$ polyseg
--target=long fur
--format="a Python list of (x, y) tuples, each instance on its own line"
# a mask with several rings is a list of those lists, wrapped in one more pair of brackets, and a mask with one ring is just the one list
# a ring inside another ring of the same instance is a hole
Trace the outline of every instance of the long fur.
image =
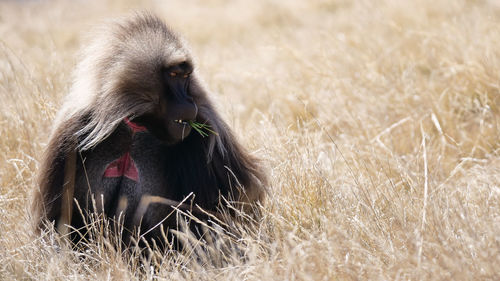
[[(100, 32), (83, 53), (83, 58), (77, 67), (74, 76), (73, 86), (56, 118), (48, 146), (42, 162), (39, 178), (39, 188), (36, 192), (33, 207), (38, 219), (37, 226), (42, 225), (44, 220), (57, 220), (60, 215), (65, 174), (69, 172), (66, 163), (68, 153), (83, 153), (92, 151), (111, 136), (126, 117), (133, 118), (151, 110), (155, 107), (158, 95), (153, 89), (159, 88), (160, 79), (155, 78), (161, 67), (185, 61), (193, 62), (186, 44), (159, 19), (148, 13), (141, 13), (127, 20), (116, 22)], [(236, 179), (245, 189), (236, 196), (240, 202), (254, 203), (263, 199), (266, 178), (257, 160), (253, 157), (237, 142), (230, 129), (216, 111), (195, 70), (191, 77), (190, 92), (198, 109), (197, 121), (208, 123), (216, 133), (209, 136), (203, 143), (202, 152), (209, 167), (219, 174), (225, 174), (230, 168)], [(226, 185), (233, 185), (231, 179)], [(216, 189), (209, 192), (217, 193)]]
[(83, 115), (89, 114), (89, 118), (84, 127), (77, 131), (76, 137), (80, 138), (85, 136), (78, 145), (81, 150), (89, 150), (110, 135), (124, 118), (141, 114), (149, 110), (155, 98), (145, 93), (133, 96), (134, 100), (127, 93), (133, 89), (150, 88), (146, 86), (130, 84), (128, 81), (138, 80), (142, 83), (151, 83), (150, 87), (154, 87), (155, 80), (146, 81), (143, 77), (151, 77), (167, 60), (170, 64), (188, 59), (189, 55), (185, 46), (180, 44), (180, 38), (174, 33), (159, 19), (147, 13), (136, 15), (133, 19), (115, 23), (100, 31), (83, 53), (83, 59), (77, 67), (74, 76), (74, 84), (66, 98), (63, 106), (56, 118), (56, 126), (68, 119), (78, 118)]

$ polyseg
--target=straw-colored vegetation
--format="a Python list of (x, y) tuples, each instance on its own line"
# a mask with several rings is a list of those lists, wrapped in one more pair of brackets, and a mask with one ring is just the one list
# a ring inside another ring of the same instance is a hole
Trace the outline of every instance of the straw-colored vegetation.
[[(363, 1), (254, 1), (194, 0), (190, 1), (21, 1), (1, 1), (0, 9), (0, 279), (69, 280), (180, 279), (207, 280), (500, 280), (500, 6), (498, 2), (485, 0)], [(91, 27), (110, 19), (128, 14), (137, 9), (149, 9), (161, 16), (190, 42), (202, 76), (218, 102), (220, 110), (247, 147), (264, 160), (270, 179), (269, 193), (262, 212), (262, 220), (239, 231), (240, 240), (224, 235), (201, 251), (199, 247), (183, 253), (157, 254), (151, 263), (139, 261), (140, 255), (122, 255), (98, 235), (85, 252), (75, 252), (34, 235), (30, 227), (29, 205), (41, 154), (45, 146), (53, 117), (69, 87), (78, 52)]]

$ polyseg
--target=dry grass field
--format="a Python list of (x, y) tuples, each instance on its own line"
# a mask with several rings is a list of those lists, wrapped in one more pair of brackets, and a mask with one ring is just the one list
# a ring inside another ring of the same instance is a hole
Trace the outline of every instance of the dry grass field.
[[(0, 280), (409, 280), (500, 280), (500, 3), (492, 0), (355, 1), (339, 0), (285, 1), (199, 0), (177, 1), (1, 1), (0, 9)], [(131, 14), (135, 10), (151, 10), (163, 18), (189, 42), (200, 72), (224, 117), (234, 129), (241, 141), (263, 160), (270, 179), (269, 191), (261, 220), (241, 229), (237, 239), (221, 233), (219, 241), (184, 252), (157, 253), (151, 262), (141, 261), (141, 255), (123, 255), (98, 236), (84, 253), (53, 246), (54, 233), (48, 233), (43, 239), (33, 234), (30, 222), (29, 206), (41, 154), (46, 144), (53, 118), (71, 84), (71, 73), (78, 59), (78, 52), (93, 28), (111, 19)]]

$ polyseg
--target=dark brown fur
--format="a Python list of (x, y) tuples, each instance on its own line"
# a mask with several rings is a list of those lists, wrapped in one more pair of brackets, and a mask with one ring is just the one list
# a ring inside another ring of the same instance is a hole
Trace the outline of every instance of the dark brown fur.
[[(180, 202), (190, 194), (194, 194), (193, 203), (211, 212), (217, 212), (221, 195), (239, 202), (246, 206), (263, 200), (265, 176), (256, 159), (239, 144), (228, 126), (217, 113), (195, 71), (190, 76), (188, 93), (197, 108), (196, 122), (209, 124), (216, 133), (204, 138), (193, 130), (185, 139), (177, 143), (170, 143), (160, 140), (156, 134), (156, 124), (142, 123), (149, 131), (133, 134), (123, 121), (126, 117), (137, 121), (149, 114), (158, 114), (158, 96), (166, 92), (161, 72), (166, 68), (183, 62), (192, 65), (192, 58), (184, 43), (157, 17), (147, 14), (140, 14), (131, 19), (116, 23), (102, 33), (88, 48), (75, 73), (75, 80), (70, 93), (58, 116), (40, 168), (39, 187), (33, 200), (37, 227), (42, 227), (45, 222), (68, 223), (77, 228), (84, 225), (76, 204), (62, 198), (72, 194), (84, 212), (91, 211), (103, 212), (109, 217), (117, 216), (122, 210), (125, 214), (124, 227), (132, 230), (140, 226), (142, 232), (149, 230), (171, 212), (172, 208), (168, 202)], [(103, 178), (104, 167), (129, 151), (139, 171), (140, 180), (135, 182), (125, 178)], [(144, 196), (167, 199), (152, 201), (145, 209), (141, 201)], [(173, 228), (176, 222), (169, 219), (163, 225)], [(96, 199), (97, 211), (92, 208), (92, 198)], [(69, 163), (71, 155), (76, 155), (76, 163)], [(160, 235), (158, 231), (151, 231), (153, 238)], [(61, 212), (71, 212), (73, 216), (65, 216)], [(124, 197), (126, 204), (124, 211), (121, 202)]]

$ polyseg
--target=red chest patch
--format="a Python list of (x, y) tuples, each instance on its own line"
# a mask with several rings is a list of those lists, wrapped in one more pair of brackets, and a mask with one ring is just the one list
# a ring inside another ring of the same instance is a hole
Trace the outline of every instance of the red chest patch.
[(147, 130), (146, 127), (138, 125), (139, 124), (134, 123), (127, 118), (125, 118), (124, 121), (129, 127), (132, 131), (133, 135), (134, 134), (138, 132), (142, 132)]
[[(124, 155), (117, 159), (111, 162), (106, 168), (103, 176), (109, 178), (123, 177), (123, 176), (128, 178), (137, 182), (139, 180), (139, 176), (138, 171), (134, 162), (130, 155), (129, 150)], [(146, 131), (146, 128), (132, 122), (127, 118), (125, 118), (125, 122), (129, 127), (132, 131), (132, 137), (136, 133)]]
[(138, 172), (134, 162), (130, 156), (129, 151), (120, 158), (114, 161), (107, 166), (104, 173), (104, 177), (114, 178), (115, 177), (120, 177), (124, 176), (134, 181), (138, 181)]

